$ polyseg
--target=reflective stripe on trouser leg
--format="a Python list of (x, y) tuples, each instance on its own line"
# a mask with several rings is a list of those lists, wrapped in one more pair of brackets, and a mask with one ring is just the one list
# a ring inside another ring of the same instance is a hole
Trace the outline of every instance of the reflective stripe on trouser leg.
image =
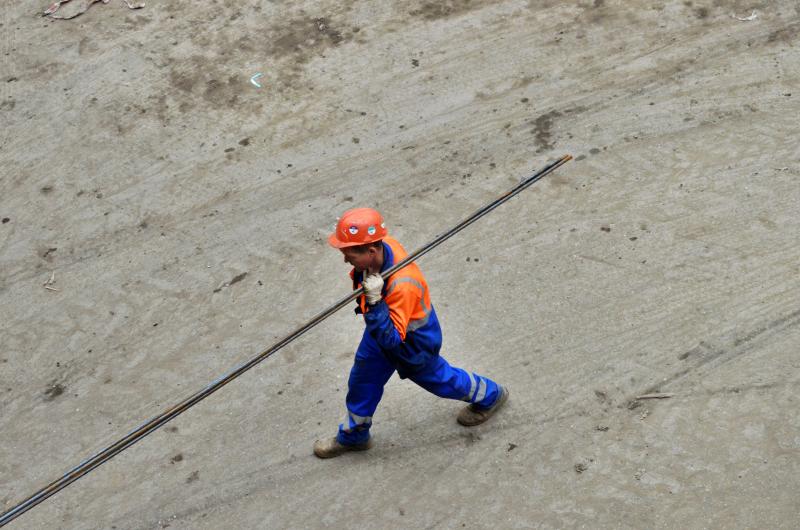
[(346, 413), (343, 423), (341, 424), (341, 428), (345, 433), (349, 433), (358, 428), (370, 428), (372, 421), (372, 416), (360, 416), (348, 410)]
[(372, 417), (382, 396), (384, 386), (395, 370), (385, 359), (380, 351), (378, 346), (369, 334), (365, 332), (355, 356), (354, 364), (351, 370), (348, 382), (348, 392), (346, 398), (346, 415), (344, 420), (339, 426), (337, 438), (339, 442), (346, 445), (365, 443), (370, 437), (369, 430), (372, 424)]
[(482, 407), (488, 407), (494, 404), (500, 393), (500, 388), (498, 384), (489, 378), (469, 372), (460, 368), (451, 366), (443, 357), (438, 356), (429, 369), (409, 377), (415, 383), (437, 396), (470, 402)]
[(478, 387), (475, 393), (470, 400), (470, 402), (475, 403), (479, 403), (485, 399), (486, 392), (487, 388), (487, 383), (485, 378), (476, 375), (475, 377), (478, 379)]
[(466, 401), (470, 402), (476, 391), (477, 391), (478, 385), (475, 375), (469, 372), (466, 372), (470, 379), (470, 388), (468, 392), (461, 398), (462, 401)]

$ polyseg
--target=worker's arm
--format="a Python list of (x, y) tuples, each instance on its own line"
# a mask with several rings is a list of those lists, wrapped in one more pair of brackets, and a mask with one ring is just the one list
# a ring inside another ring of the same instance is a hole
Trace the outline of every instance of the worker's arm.
[(365, 319), (367, 331), (378, 344), (385, 357), (397, 370), (401, 378), (409, 377), (425, 368), (435, 354), (406, 342), (408, 325), (414, 310), (420, 302), (422, 295), (421, 289), (410, 282), (397, 282), (385, 299), (381, 298), (383, 282), (378, 275), (376, 280), (367, 279), (364, 285), (368, 303)]
[(382, 349), (392, 350), (400, 346), (405, 339), (408, 324), (415, 307), (419, 304), (422, 294), (416, 286), (410, 283), (402, 283), (396, 284), (385, 300), (381, 298), (381, 291), (384, 283), (379, 275), (371, 275), (364, 283), (365, 292), (368, 302), (368, 310), (365, 315), (365, 322), (370, 333)]

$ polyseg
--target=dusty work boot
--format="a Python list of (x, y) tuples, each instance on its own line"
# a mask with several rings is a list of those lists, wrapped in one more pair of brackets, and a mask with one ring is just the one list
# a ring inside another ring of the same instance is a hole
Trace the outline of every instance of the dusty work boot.
[(349, 445), (341, 444), (336, 437), (324, 440), (317, 440), (314, 444), (313, 450), (315, 455), (320, 458), (332, 458), (349, 451), (362, 451), (370, 449), (372, 446), (372, 442), (371, 438), (366, 442), (359, 444)]
[(475, 404), (471, 404), (462, 409), (457, 416), (458, 423), (464, 426), (474, 426), (482, 423), (488, 420), (508, 399), (509, 393), (505, 387), (501, 387), (501, 393), (493, 405), (487, 408), (480, 407)]

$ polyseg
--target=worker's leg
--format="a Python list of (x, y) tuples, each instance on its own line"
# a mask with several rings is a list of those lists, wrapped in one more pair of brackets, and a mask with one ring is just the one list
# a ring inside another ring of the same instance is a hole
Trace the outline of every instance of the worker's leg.
[(489, 408), (493, 406), (501, 394), (501, 387), (497, 383), (490, 379), (450, 365), (443, 357), (437, 356), (428, 369), (408, 377), (414, 382), (435, 395), (446, 398), (462, 400), (481, 408)]
[(370, 436), (369, 432), (372, 422), (372, 417), (383, 394), (384, 386), (395, 370), (385, 359), (374, 339), (365, 331), (355, 357), (348, 383), (348, 392), (346, 398), (346, 415), (343, 423), (339, 425), (337, 440), (342, 445), (353, 445), (366, 443)]

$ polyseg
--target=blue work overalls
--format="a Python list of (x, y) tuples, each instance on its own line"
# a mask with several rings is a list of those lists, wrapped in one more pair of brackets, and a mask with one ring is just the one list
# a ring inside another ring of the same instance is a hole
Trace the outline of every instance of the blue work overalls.
[[(490, 379), (450, 365), (439, 353), (442, 341), (441, 328), (430, 300), (425, 280), (416, 264), (411, 264), (392, 275), (385, 283), (382, 300), (374, 306), (367, 306), (363, 295), (355, 312), (364, 314), (366, 325), (349, 377), (345, 419), (339, 426), (338, 441), (344, 445), (365, 443), (368, 439), (373, 415), (382, 396), (385, 384), (396, 370), (401, 378), (407, 378), (437, 396), (469, 402), (481, 407), (491, 407), (498, 398), (501, 391), (499, 385)], [(406, 252), (396, 240), (388, 237), (383, 242), (384, 261), (381, 273), (406, 257)], [(360, 286), (363, 274), (352, 271), (354, 289)]]

